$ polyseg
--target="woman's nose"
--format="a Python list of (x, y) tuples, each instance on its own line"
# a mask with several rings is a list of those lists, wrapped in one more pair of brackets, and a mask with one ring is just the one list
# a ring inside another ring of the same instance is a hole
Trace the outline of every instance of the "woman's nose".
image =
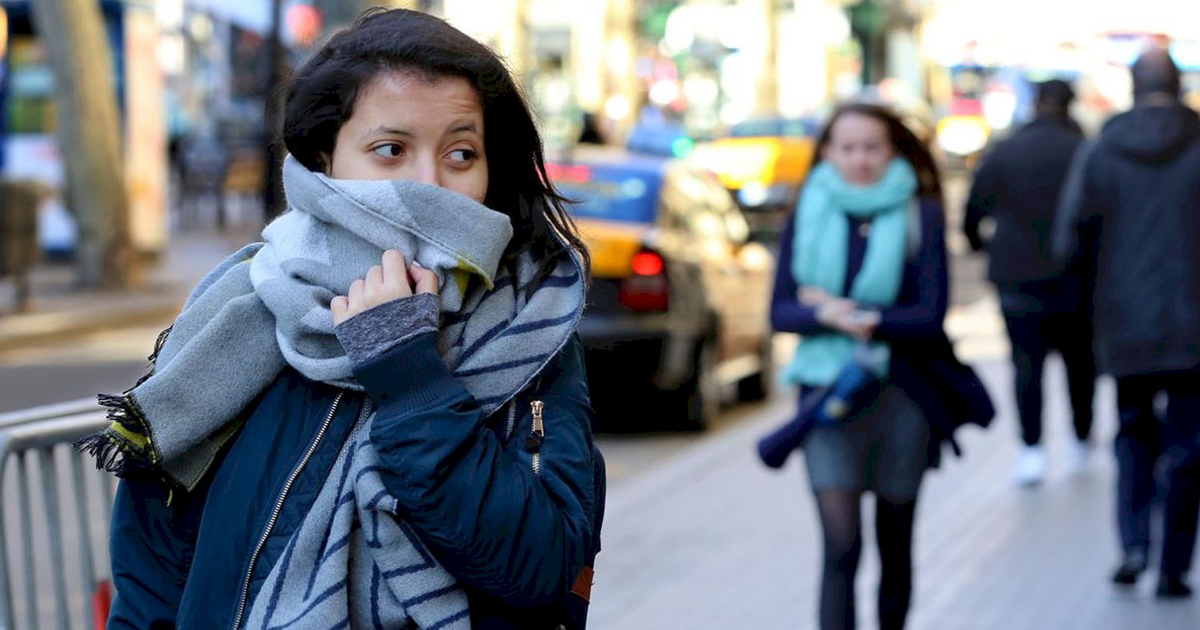
[(440, 175), (436, 159), (429, 157), (422, 157), (416, 161), (412, 179), (418, 182), (441, 187)]

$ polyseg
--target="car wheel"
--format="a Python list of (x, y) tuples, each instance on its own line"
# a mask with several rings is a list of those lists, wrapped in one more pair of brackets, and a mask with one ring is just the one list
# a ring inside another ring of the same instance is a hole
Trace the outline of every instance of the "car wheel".
[(763, 347), (760, 351), (760, 370), (738, 382), (738, 400), (747, 402), (763, 400), (770, 396), (774, 383), (775, 370), (771, 339), (767, 337), (764, 341)]
[(695, 345), (693, 376), (676, 392), (678, 396), (674, 411), (682, 421), (683, 428), (690, 430), (704, 430), (715, 421), (720, 412), (722, 399), (721, 387), (716, 374), (716, 341), (712, 339), (704, 339)]

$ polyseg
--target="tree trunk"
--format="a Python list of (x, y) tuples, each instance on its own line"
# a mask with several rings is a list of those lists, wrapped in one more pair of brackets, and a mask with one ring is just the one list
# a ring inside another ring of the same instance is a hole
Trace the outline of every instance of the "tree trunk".
[(66, 200), (78, 222), (77, 267), (81, 284), (87, 287), (122, 288), (130, 286), (139, 276), (138, 260), (131, 246), (120, 134), (122, 127), (118, 112), (110, 46), (98, 0), (34, 0), (34, 20), (54, 72), (59, 146), (66, 169)]
[(271, 22), (266, 49), (269, 61), (268, 82), (264, 103), (265, 110), (264, 123), (265, 174), (263, 196), (264, 224), (269, 223), (286, 210), (286, 199), (282, 179), (282, 163), (285, 152), (280, 135), (282, 120), (282, 103), (278, 100), (279, 90), (284, 74), (284, 51), (281, 40), (282, 14), (282, 0), (271, 0)]

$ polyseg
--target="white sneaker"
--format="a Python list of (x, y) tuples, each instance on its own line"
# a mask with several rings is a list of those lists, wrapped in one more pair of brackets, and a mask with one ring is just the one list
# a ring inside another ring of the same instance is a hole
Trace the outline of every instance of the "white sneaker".
[(1078, 475), (1086, 472), (1090, 466), (1092, 447), (1088, 441), (1084, 440), (1077, 440), (1072, 444), (1069, 459), (1068, 472), (1073, 475)]
[(1020, 486), (1031, 486), (1039, 484), (1044, 480), (1047, 467), (1046, 456), (1041, 446), (1026, 446), (1018, 457), (1013, 470), (1013, 481)]

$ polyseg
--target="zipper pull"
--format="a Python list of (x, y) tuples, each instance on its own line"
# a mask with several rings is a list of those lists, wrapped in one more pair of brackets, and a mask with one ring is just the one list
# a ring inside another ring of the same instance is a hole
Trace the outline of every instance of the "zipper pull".
[(526, 452), (536, 453), (540, 450), (544, 437), (544, 424), (543, 419), (544, 403), (538, 399), (531, 402), (532, 420), (532, 429), (530, 435), (526, 438), (525, 445)]

